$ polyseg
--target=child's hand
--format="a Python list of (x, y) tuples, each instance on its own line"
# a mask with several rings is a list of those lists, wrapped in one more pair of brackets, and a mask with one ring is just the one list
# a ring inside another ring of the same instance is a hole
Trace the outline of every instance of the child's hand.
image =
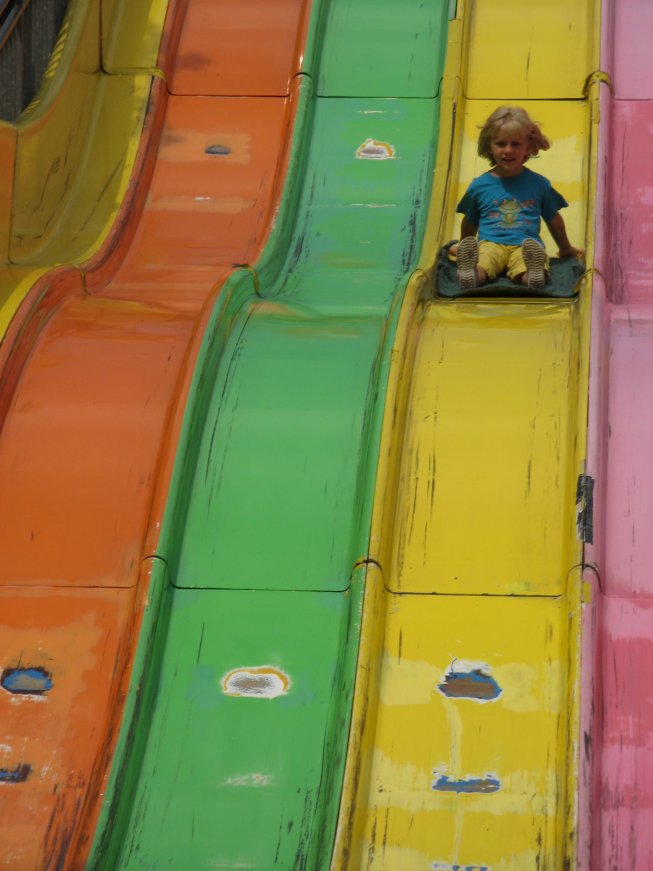
[(579, 260), (583, 260), (585, 255), (585, 250), (570, 245), (566, 248), (559, 249), (558, 254), (559, 258), (575, 257), (579, 259)]

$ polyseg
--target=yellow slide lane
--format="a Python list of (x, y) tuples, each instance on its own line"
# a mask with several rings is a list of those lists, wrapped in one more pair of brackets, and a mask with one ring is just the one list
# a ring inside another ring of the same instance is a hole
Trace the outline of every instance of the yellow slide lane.
[(593, 191), (596, 88), (591, 75), (597, 68), (598, 3), (542, 0), (525, 5), (508, 0), (459, 0), (456, 20), (451, 23), (441, 140), (428, 239), (421, 270), (409, 285), (394, 349), (377, 487), (350, 748), (333, 869), (515, 871), (574, 868), (575, 853), (582, 544), (576, 530), (576, 486), (584, 470), (590, 282), (587, 276), (574, 299), (431, 299), (429, 276), (438, 247), (460, 234), (455, 205), (471, 180), (489, 167), (475, 152), (480, 125), (499, 104), (523, 105), (554, 143), (552, 149), (528, 166), (549, 178), (571, 205), (563, 213), (572, 244), (591, 250), (591, 195)]
[(145, 121), (153, 78), (162, 74), (155, 68), (168, 0), (72, 0), (38, 94), (14, 125), (0, 122), (0, 167), (7, 182), (0, 193), (0, 339), (4, 334), (21, 301), (40, 276), (57, 264), (81, 263), (92, 257), (111, 232), (128, 190)]

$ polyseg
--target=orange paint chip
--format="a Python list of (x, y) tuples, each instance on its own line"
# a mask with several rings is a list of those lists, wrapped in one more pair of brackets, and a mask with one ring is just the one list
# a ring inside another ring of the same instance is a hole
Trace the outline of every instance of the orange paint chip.
[(264, 698), (272, 699), (287, 693), (290, 686), (290, 678), (282, 671), (270, 666), (261, 666), (236, 669), (231, 671), (223, 677), (222, 682), (223, 692), (227, 695), (235, 697)]

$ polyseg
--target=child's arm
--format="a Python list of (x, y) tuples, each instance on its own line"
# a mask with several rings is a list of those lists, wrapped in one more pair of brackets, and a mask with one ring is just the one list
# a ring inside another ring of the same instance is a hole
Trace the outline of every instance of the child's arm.
[(478, 230), (478, 226), (474, 224), (467, 218), (463, 217), (461, 224), (461, 240), (467, 237), (473, 236), (472, 237), (476, 236)]
[(551, 220), (546, 222), (548, 228), (559, 249), (558, 253), (560, 257), (569, 257), (574, 256), (582, 258), (584, 255), (584, 250), (572, 246), (568, 238), (564, 221), (558, 211)]

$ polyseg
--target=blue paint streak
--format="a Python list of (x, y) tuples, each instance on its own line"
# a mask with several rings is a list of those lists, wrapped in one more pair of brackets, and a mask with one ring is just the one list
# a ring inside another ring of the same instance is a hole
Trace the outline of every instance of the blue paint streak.
[[(446, 696), (452, 698), (464, 698), (490, 701), (498, 698), (502, 691), (495, 679), (479, 670), (468, 672), (450, 672), (446, 674), (444, 682), (438, 685), (438, 689)], [(462, 693), (459, 688), (461, 684), (466, 687)]]
[(21, 783), (26, 781), (31, 771), (31, 765), (27, 764), (20, 764), (13, 770), (10, 769), (0, 768), (0, 783)]
[(491, 871), (491, 866), (466, 865), (455, 864), (451, 865), (443, 863), (436, 863), (430, 867), (436, 871)]
[(211, 145), (206, 148), (205, 151), (206, 154), (213, 155), (225, 156), (230, 154), (232, 150), (228, 147), (223, 145)]
[(39, 668), (16, 668), (4, 670), (0, 679), (0, 684), (4, 689), (13, 694), (22, 694), (41, 695), (52, 689), (53, 683), (51, 676), (45, 669)]
[(490, 794), (496, 792), (500, 789), (500, 784), (499, 780), (493, 777), (475, 778), (468, 778), (456, 780), (450, 778), (442, 774), (432, 785), (432, 789), (437, 791), (463, 793), (473, 793)]

